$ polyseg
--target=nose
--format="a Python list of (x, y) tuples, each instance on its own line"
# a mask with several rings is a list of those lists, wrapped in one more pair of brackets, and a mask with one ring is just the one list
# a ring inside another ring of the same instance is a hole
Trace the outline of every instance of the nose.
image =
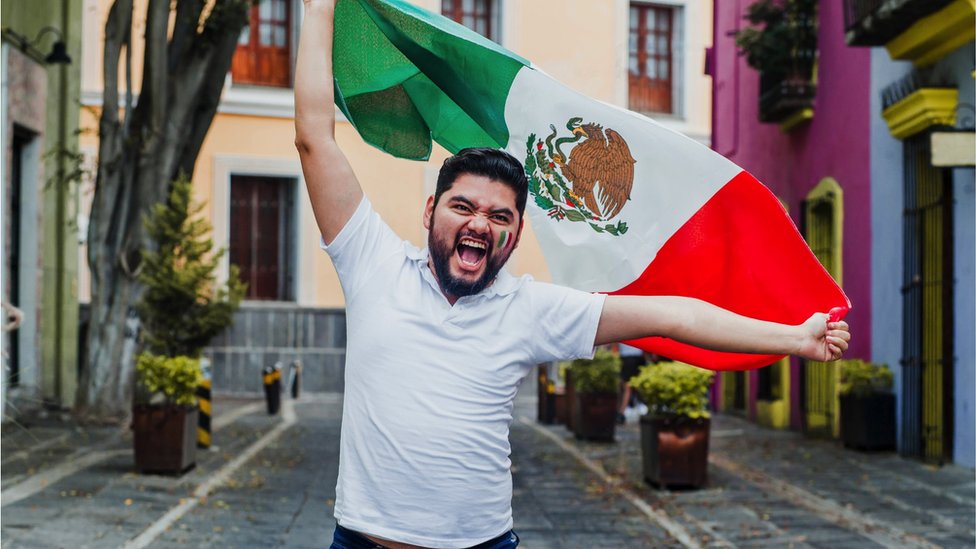
[(482, 215), (476, 215), (469, 221), (468, 226), (469, 230), (476, 232), (480, 234), (487, 234), (489, 231), (489, 225), (486, 216)]

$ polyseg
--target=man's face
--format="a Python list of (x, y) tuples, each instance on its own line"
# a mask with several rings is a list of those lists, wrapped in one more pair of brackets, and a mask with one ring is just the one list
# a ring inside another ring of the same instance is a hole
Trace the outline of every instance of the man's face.
[(431, 263), (441, 288), (451, 302), (463, 296), (478, 293), (490, 284), (516, 247), (521, 233), (522, 221), (516, 209), (516, 193), (510, 187), (480, 175), (462, 174), (455, 181), (452, 187), (441, 195), (435, 208), (432, 196), (428, 200), (423, 223), (429, 231), (428, 242)]

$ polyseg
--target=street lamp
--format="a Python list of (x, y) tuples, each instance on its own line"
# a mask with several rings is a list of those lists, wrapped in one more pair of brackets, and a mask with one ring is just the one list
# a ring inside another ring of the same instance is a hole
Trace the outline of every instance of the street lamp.
[[(9, 28), (3, 29), (3, 34), (10, 38), (10, 40), (19, 43), (20, 48), (23, 52), (27, 53), (36, 59), (41, 59), (48, 64), (56, 64), (67, 65), (73, 62), (67, 52), (66, 44), (63, 39), (63, 35), (60, 30), (52, 26), (48, 26), (41, 29), (36, 37), (33, 41), (29, 41), (26, 36), (20, 34)], [(36, 46), (47, 33), (54, 33), (57, 38), (53, 45), (50, 53), (45, 56)]]

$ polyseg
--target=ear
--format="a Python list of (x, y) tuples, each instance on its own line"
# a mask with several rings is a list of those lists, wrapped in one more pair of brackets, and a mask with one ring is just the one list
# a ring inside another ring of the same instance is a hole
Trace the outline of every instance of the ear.
[(430, 230), (431, 222), (434, 206), (434, 199), (433, 195), (428, 197), (424, 211), (423, 222), (425, 229)]

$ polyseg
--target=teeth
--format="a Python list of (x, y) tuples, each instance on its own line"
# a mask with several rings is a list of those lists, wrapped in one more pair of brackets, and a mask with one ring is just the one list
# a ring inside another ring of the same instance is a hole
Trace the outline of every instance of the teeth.
[(465, 238), (460, 241), (459, 243), (469, 247), (482, 249), (486, 249), (486, 245), (484, 243), (477, 241)]

